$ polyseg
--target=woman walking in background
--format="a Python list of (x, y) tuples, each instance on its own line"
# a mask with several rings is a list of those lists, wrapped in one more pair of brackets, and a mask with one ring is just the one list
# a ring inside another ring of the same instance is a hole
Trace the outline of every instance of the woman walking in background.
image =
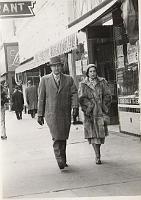
[(22, 114), (24, 103), (23, 93), (21, 91), (18, 86), (16, 86), (13, 94), (12, 95), (12, 110), (15, 111), (17, 119), (19, 120), (22, 119)]
[(80, 105), (84, 114), (84, 130), (85, 138), (88, 139), (89, 144), (92, 144), (93, 147), (95, 152), (96, 158), (96, 164), (101, 164), (101, 157), (100, 150), (101, 144), (104, 144), (106, 134), (107, 136), (108, 134), (107, 123), (108, 115), (107, 117), (109, 107), (111, 102), (111, 93), (106, 80), (104, 78), (100, 77), (97, 76), (97, 69), (95, 64), (89, 64), (86, 73), (86, 77), (80, 84), (79, 93), (79, 97)]

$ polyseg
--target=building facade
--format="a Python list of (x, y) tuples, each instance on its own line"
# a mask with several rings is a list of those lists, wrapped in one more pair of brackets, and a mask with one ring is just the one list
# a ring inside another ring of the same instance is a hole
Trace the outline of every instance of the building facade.
[(140, 108), (139, 95), (140, 71), (139, 48), (140, 44), (139, 37), (139, 27), (138, 23), (139, 19), (138, 5), (139, 1), (135, 0), (74, 0), (57, 2), (53, 0), (48, 2), (32, 20), (24, 27), (19, 35), (19, 45), (21, 62), (20, 66), (16, 69), (16, 74), (18, 82), (21, 78), (25, 84), (31, 77), (37, 86), (41, 76), (50, 72), (48, 64), (49, 58), (60, 55), (64, 63), (64, 73), (68, 73), (72, 75), (78, 87), (80, 81), (85, 77), (86, 68), (88, 63), (95, 63), (98, 68), (98, 75), (106, 78), (110, 86), (112, 94), (112, 104), (110, 109), (110, 113), (111, 124), (120, 124), (120, 131), (124, 133), (134, 134), (140, 136)]

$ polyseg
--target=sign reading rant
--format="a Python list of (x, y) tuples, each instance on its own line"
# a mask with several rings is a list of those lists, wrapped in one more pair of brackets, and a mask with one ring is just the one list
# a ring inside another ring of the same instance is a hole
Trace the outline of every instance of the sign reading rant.
[(27, 17), (34, 16), (33, 10), (35, 2), (27, 1), (20, 1), (18, 2), (0, 2), (0, 18), (22, 17)]

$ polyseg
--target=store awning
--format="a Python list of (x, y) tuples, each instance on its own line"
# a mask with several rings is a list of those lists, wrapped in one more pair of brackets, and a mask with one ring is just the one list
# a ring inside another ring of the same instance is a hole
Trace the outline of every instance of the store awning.
[(16, 68), (15, 72), (18, 73), (30, 70), (31, 69), (35, 68), (48, 62), (51, 57), (53, 57), (69, 52), (74, 49), (77, 48), (77, 34), (75, 33), (71, 33), (73, 34), (68, 35), (64, 38), (58, 42), (57, 42), (53, 45), (48, 48), (43, 50), (43, 51), (38, 52), (34, 57), (32, 61), (25, 62), (25, 63), (20, 65), (20, 66)]
[(34, 59), (33, 59), (29, 61), (24, 63), (25, 64), (23, 64), (16, 68), (15, 73), (22, 73), (22, 72), (30, 70), (34, 68), (38, 67), (38, 65), (35, 65), (35, 63)]
[(76, 22), (73, 26), (71, 25), (72, 24), (68, 25), (72, 27), (68, 29), (72, 32), (75, 32), (83, 29), (90, 24), (95, 21), (99, 18), (106, 12), (110, 9), (118, 2), (120, 1), (118, 0), (110, 0), (108, 1), (104, 1), (103, 4), (100, 5), (104, 5), (100, 7), (102, 8), (97, 9), (93, 9), (93, 13), (91, 10), (88, 14), (90, 15), (88, 16), (81, 21), (81, 19), (79, 20), (80, 19), (76, 20), (79, 22), (77, 24)]
[(48, 62), (50, 58), (56, 56), (69, 52), (74, 49), (77, 48), (77, 35), (78, 31), (83, 29), (90, 24), (96, 20), (101, 16), (115, 5), (120, 0), (109, 0), (104, 2), (107, 2), (101, 5), (104, 5), (99, 9), (78, 23), (74, 25), (66, 30), (66, 37), (60, 41), (46, 49), (37, 53), (34, 57), (33, 61), (28, 62), (24, 64), (23, 64), (17, 68), (16, 69), (16, 73), (18, 73), (26, 71), (37, 67)]

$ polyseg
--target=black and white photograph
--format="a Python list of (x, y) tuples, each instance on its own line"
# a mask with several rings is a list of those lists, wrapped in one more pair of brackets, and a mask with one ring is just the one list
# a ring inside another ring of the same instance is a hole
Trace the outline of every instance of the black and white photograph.
[(14, 200), (44, 199), (85, 200), (141, 200), (141, 36), (141, 0), (135, 0), (8, 0), (0, 0), (0, 68), (1, 100), (1, 150), (0, 161), (1, 165), (0, 182), (0, 198)]

